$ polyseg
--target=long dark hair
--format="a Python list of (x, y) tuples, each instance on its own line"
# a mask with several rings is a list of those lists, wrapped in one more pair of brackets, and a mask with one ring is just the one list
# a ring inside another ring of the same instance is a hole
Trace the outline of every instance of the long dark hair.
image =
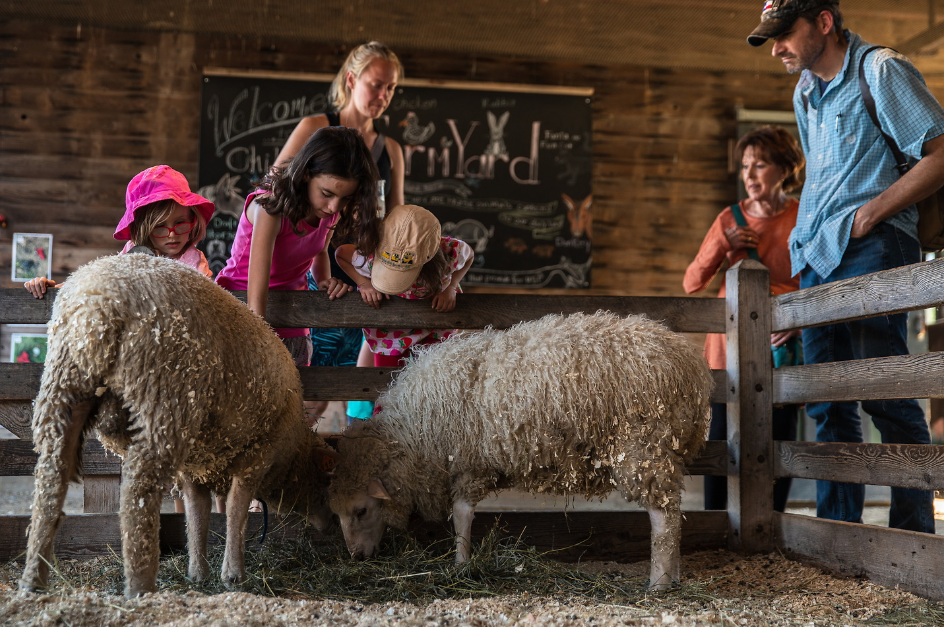
[(377, 191), (378, 171), (360, 133), (354, 129), (342, 127), (323, 127), (312, 135), (291, 162), (284, 166), (275, 167), (261, 182), (260, 188), (268, 192), (258, 198), (259, 204), (271, 215), (279, 215), (290, 220), (297, 234), (301, 232), (296, 225), (312, 211), (308, 193), (310, 179), (323, 174), (356, 181), (357, 185), (352, 198), (343, 210), (335, 228), (334, 241), (340, 243), (350, 241), (360, 250), (376, 250), (380, 241)]

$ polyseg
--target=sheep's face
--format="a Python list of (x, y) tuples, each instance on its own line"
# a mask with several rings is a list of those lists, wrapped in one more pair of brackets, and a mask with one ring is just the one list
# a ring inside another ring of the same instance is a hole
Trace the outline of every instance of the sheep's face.
[(384, 501), (390, 498), (379, 479), (374, 478), (366, 491), (354, 493), (348, 499), (334, 495), (331, 500), (331, 508), (338, 516), (347, 547), (355, 559), (366, 559), (372, 557), (377, 551), (386, 527), (383, 517)]
[(318, 506), (309, 511), (306, 516), (307, 522), (321, 533), (325, 535), (329, 535), (333, 533), (337, 526), (337, 519), (326, 503), (319, 503)]

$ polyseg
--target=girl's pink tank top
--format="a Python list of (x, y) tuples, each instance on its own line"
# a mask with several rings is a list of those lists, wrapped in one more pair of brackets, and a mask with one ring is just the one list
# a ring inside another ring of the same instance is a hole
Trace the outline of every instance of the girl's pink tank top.
[[(337, 213), (330, 218), (321, 221), (317, 227), (313, 227), (303, 220), (298, 223), (302, 235), (296, 234), (289, 219), (282, 218), (281, 228), (276, 238), (271, 267), (269, 290), (307, 290), (306, 274), (315, 257), (324, 250), (327, 238), (340, 217)], [(238, 225), (229, 260), (216, 279), (216, 283), (229, 290), (246, 290), (248, 285), (249, 260), (253, 226), (246, 217), (246, 210), (255, 197), (264, 192), (257, 190), (247, 197)], [(275, 329), (280, 337), (295, 337), (309, 334), (309, 329)]]

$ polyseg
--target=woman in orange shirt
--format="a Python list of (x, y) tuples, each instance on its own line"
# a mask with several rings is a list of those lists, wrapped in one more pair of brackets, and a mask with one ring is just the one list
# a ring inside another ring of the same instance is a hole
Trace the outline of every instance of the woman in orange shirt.
[[(708, 231), (696, 257), (686, 270), (683, 289), (689, 294), (705, 289), (725, 263), (730, 266), (750, 256), (756, 258), (769, 269), (771, 291), (775, 294), (798, 290), (799, 278), (792, 276), (788, 244), (789, 235), (796, 222), (799, 202), (785, 193), (800, 186), (799, 173), (806, 162), (795, 139), (782, 127), (764, 126), (742, 137), (735, 150), (736, 160), (741, 163), (741, 175), (748, 197), (721, 212)], [(796, 438), (798, 405), (774, 407), (773, 420), (773, 437), (777, 440), (792, 440)], [(705, 509), (726, 509), (727, 486), (725, 477), (705, 476)], [(709, 334), (706, 339), (705, 354), (711, 369), (726, 369), (726, 348), (724, 334)], [(725, 404), (713, 404), (709, 439), (727, 439)], [(789, 478), (780, 478), (774, 484), (774, 504), (776, 511), (784, 511), (791, 482)], [(771, 334), (771, 343), (773, 347), (786, 346), (799, 350), (799, 330)], [(723, 281), (718, 296), (725, 297), (725, 286)]]

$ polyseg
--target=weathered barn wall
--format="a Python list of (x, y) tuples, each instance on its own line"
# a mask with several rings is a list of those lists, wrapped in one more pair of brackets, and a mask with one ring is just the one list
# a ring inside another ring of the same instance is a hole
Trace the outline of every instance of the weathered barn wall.
[[(54, 25), (35, 21), (3, 20), (0, 25), (4, 61), (0, 73), (0, 212), (7, 216), (9, 227), (0, 232), (0, 285), (9, 288), (12, 232), (53, 233), (54, 279), (61, 280), (79, 264), (119, 249), (111, 234), (123, 210), (125, 185), (132, 175), (152, 164), (169, 163), (196, 183), (200, 78), (203, 67), (333, 73), (347, 52), (346, 48), (241, 36), (216, 36)], [(594, 266), (592, 291), (600, 294), (679, 295), (682, 275), (716, 213), (735, 197), (735, 179), (728, 167), (729, 140), (735, 136), (735, 105), (755, 109), (788, 110), (795, 78), (782, 73), (713, 72), (628, 66), (603, 66), (398, 49), (409, 77), (594, 87)], [(944, 79), (934, 77), (931, 85), (944, 94)]]

